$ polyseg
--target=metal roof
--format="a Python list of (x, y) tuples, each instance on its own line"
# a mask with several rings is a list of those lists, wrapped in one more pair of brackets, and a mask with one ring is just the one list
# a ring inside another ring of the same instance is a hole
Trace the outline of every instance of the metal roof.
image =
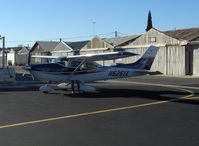
[[(49, 52), (53, 51), (60, 42), (58, 41), (37, 41), (35, 44), (38, 44), (43, 51), (49, 51)], [(32, 47), (34, 48), (35, 45)]]
[(10, 50), (10, 53), (15, 52), (17, 52), (19, 54), (28, 54), (28, 53), (30, 49), (29, 47), (22, 46), (18, 47), (11, 47), (6, 49)]
[(30, 49), (31, 48), (25, 47), (22, 48), (22, 49), (18, 51), (18, 54), (28, 54)]
[(112, 38), (108, 38), (102, 39), (105, 41), (114, 46), (119, 46), (127, 42), (135, 40), (136, 38), (140, 36), (141, 35), (133, 35), (131, 36), (117, 37)]
[(85, 46), (89, 41), (79, 41), (75, 42), (64, 42), (69, 46), (75, 51), (79, 50)]
[(12, 51), (13, 53), (13, 51), (17, 52), (21, 50), (23, 47), (19, 46), (21, 47), (14, 47), (6, 48)]
[(163, 31), (163, 33), (169, 36), (180, 40), (180, 39), (185, 40), (191, 41), (197, 38), (199, 38), (199, 28), (189, 28), (187, 29), (181, 29), (175, 30)]

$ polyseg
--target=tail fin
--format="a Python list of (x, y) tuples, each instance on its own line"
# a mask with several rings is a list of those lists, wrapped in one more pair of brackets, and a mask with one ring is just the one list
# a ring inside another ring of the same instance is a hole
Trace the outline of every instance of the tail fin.
[(159, 48), (154, 46), (150, 46), (146, 51), (142, 57), (135, 62), (134, 63), (126, 64), (121, 65), (124, 67), (137, 69), (141, 69), (150, 70), (151, 67), (153, 63), (159, 49)]
[(133, 68), (139, 69), (143, 69), (150, 70), (151, 67), (153, 63), (159, 49), (159, 48), (154, 46), (150, 46), (141, 58), (135, 62), (131, 64)]

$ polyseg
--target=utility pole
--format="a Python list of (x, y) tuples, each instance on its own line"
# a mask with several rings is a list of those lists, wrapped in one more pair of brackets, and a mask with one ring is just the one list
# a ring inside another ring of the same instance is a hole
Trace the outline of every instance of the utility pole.
[(5, 68), (5, 37), (3, 37), (3, 68)]
[(115, 37), (118, 37), (118, 33), (119, 32), (115, 31)]
[(4, 37), (0, 36), (0, 39), (2, 39), (2, 45), (3, 43), (2, 48), (2, 68), (5, 68), (5, 37), (3, 36)]

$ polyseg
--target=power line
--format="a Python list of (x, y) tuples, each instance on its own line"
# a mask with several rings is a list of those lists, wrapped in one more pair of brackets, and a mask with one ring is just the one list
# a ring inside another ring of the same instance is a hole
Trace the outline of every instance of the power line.
[[(58, 38), (44, 39), (30, 40), (24, 40), (18, 41), (20, 40), (16, 41), (5, 41), (8, 43), (30, 43), (35, 42), (39, 40), (47, 41), (60, 40), (60, 37)], [(61, 37), (61, 38), (65, 40), (78, 39), (89, 38), (94, 36), (92, 35), (83, 35), (85, 36), (80, 36), (66, 37)], [(108, 33), (95, 34), (98, 36), (104, 36), (113, 35), (113, 37), (115, 32), (110, 32)]]
[(95, 34), (95, 26), (96, 22), (94, 20), (93, 22), (93, 37)]
[(127, 34), (120, 32), (116, 32), (121, 35), (127, 36), (129, 34)]
[[(49, 39), (45, 39), (29, 40), (23, 40), (19, 41), (21, 40), (15, 41), (6, 41), (6, 44), (14, 45), (21, 44), (33, 44), (37, 41), (59, 41), (61, 39), (67, 41), (71, 40), (75, 41), (77, 39), (84, 39), (88, 40), (94, 37), (92, 36), (94, 35), (81, 35), (83, 36), (79, 35), (81, 36), (66, 37), (53, 38)], [(103, 33), (96, 34), (96, 36), (103, 37), (115, 37), (115, 33), (116, 31), (113, 32)], [(119, 34), (121, 36), (127, 36), (129, 35), (121, 32), (118, 32), (117, 30), (117, 34)]]

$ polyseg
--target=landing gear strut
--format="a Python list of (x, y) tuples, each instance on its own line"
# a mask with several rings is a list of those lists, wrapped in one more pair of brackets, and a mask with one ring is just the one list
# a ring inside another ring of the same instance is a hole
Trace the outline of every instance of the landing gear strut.
[[(78, 93), (80, 93), (80, 81), (76, 80), (71, 81), (71, 89), (72, 89), (72, 93), (75, 93), (75, 91), (77, 91)], [(74, 90), (77, 89), (77, 90)], [(76, 88), (76, 87), (78, 87)]]

